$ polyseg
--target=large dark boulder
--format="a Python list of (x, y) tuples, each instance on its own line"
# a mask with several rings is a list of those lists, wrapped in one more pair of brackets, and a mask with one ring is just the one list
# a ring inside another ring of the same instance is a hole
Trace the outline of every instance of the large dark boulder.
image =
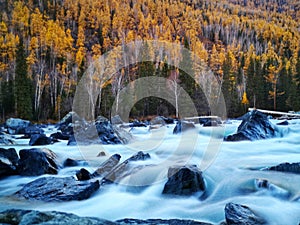
[(243, 115), (243, 120), (239, 127), (238, 128), (237, 133), (227, 136), (223, 139), (226, 141), (237, 141), (248, 140), (252, 141), (262, 139), (272, 138), (276, 136), (277, 132), (277, 130), (276, 126), (271, 123), (266, 115), (256, 110), (252, 110), (254, 111), (248, 112), (244, 117)]
[(81, 168), (80, 170), (76, 172), (76, 176), (77, 180), (81, 181), (85, 181), (90, 179), (92, 178), (92, 174), (87, 170), (85, 168)]
[(79, 166), (79, 162), (76, 160), (69, 158), (68, 158), (64, 161), (63, 166), (64, 167), (74, 167)]
[(53, 201), (64, 201), (81, 200), (88, 199), (94, 192), (98, 190), (100, 186), (99, 181), (78, 181), (71, 177), (42, 177), (27, 184), (21, 189), (15, 195), (20, 198), (24, 198), (30, 200), (39, 200), (48, 202)]
[(266, 169), (272, 171), (276, 171), (290, 173), (300, 174), (300, 163), (286, 163), (288, 162), (284, 163), (274, 166), (268, 168)]
[(225, 216), (227, 224), (228, 225), (255, 225), (266, 224), (266, 221), (262, 218), (254, 213), (249, 207), (242, 205), (232, 203), (228, 203), (225, 207)]
[(44, 134), (34, 134), (32, 135), (31, 135), (29, 143), (30, 146), (37, 146), (44, 145), (48, 145), (52, 143), (52, 138), (48, 137)]
[(28, 135), (26, 136), (31, 137), (31, 135), (38, 134), (43, 134), (44, 132), (44, 130), (37, 125), (32, 125), (30, 126), (29, 126), (25, 128), (25, 133), (24, 131), (25, 135)]
[(113, 125), (110, 122), (107, 118), (100, 116), (99, 116), (94, 123), (91, 123), (82, 127), (78, 127), (75, 131), (76, 133), (75, 135), (70, 137), (68, 145), (74, 145), (78, 143), (83, 144), (127, 144), (132, 138), (131, 134), (130, 134), (126, 131), (123, 129)]
[(65, 115), (57, 125), (60, 127), (61, 126), (68, 126), (70, 124), (77, 122), (82, 122), (82, 118), (80, 118), (80, 116), (75, 112), (70, 112), (66, 115)]
[(46, 174), (57, 174), (60, 166), (59, 165), (56, 154), (50, 150), (45, 148), (41, 149), (35, 148), (33, 149), (24, 149), (19, 151), (20, 158), (18, 162), (18, 170), (20, 175), (27, 176), (36, 176)]
[(77, 129), (77, 127), (84, 127), (84, 126), (86, 123), (84, 119), (79, 116), (76, 112), (70, 112), (65, 116), (63, 118), (57, 125), (58, 130), (61, 130), (62, 134), (65, 135), (70, 136), (74, 134), (74, 129)]
[(176, 125), (173, 131), (173, 134), (179, 134), (188, 130), (196, 129), (195, 128), (195, 127), (194, 123), (190, 122), (184, 121), (179, 120)]
[(58, 140), (69, 140), (70, 136), (71, 135), (65, 134), (64, 134), (61, 132), (57, 132), (52, 134), (51, 133), (50, 138)]
[(25, 134), (25, 128), (26, 128), (30, 125), (30, 121), (17, 118), (10, 118), (6, 121), (6, 125), (9, 133), (12, 134)]
[(3, 177), (17, 174), (17, 165), (19, 158), (17, 153), (15, 149), (13, 148), (6, 149), (0, 148), (0, 178)]
[(169, 168), (168, 173), (168, 180), (164, 187), (162, 194), (181, 195), (192, 195), (198, 192), (203, 192), (205, 189), (205, 182), (201, 172), (197, 166), (193, 165), (191, 166), (187, 166), (177, 167), (179, 166)]

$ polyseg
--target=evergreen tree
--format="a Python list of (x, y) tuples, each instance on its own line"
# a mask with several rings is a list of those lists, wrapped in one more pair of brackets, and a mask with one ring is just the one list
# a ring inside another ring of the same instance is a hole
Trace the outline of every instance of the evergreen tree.
[(227, 112), (229, 117), (234, 117), (239, 115), (242, 109), (241, 104), (238, 98), (238, 93), (236, 87), (237, 76), (233, 68), (233, 65), (231, 57), (229, 53), (227, 53), (222, 67), (223, 73), (222, 93), (225, 99), (226, 106)]
[(0, 109), (4, 120), (7, 115), (14, 113), (15, 109), (15, 101), (14, 94), (13, 81), (9, 81), (7, 82), (1, 82), (1, 92), (0, 105)]
[(16, 59), (16, 68), (15, 72), (16, 76), (15, 81), (15, 91), (17, 116), (24, 119), (31, 119), (32, 117), (32, 86), (31, 81), (28, 77), (27, 70), (26, 57), (24, 49), (23, 43), (21, 40), (17, 48)]

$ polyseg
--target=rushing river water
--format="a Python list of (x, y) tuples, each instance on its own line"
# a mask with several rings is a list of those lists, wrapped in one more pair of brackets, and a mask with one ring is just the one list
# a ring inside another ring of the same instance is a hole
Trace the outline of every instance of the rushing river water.
[[(269, 171), (262, 171), (263, 168), (286, 162), (300, 162), (300, 120), (290, 120), (288, 126), (280, 126), (282, 137), (258, 141), (226, 142), (222, 141), (223, 134), (234, 133), (241, 121), (234, 121), (223, 128), (205, 128), (197, 125), (197, 130), (193, 130), (181, 135), (172, 135), (174, 125), (149, 131), (149, 128), (135, 128), (131, 130), (135, 140), (127, 145), (113, 145), (67, 146), (65, 140), (46, 147), (57, 153), (61, 160), (68, 158), (87, 160), (89, 165), (61, 169), (58, 176), (67, 176), (74, 175), (76, 171), (83, 167), (92, 172), (113, 153), (120, 153), (122, 161), (139, 151), (143, 151), (150, 154), (152, 159), (135, 164), (150, 165), (131, 176), (119, 181), (119, 185), (114, 184), (101, 186), (99, 190), (89, 199), (81, 201), (46, 203), (18, 200), (10, 196), (26, 184), (38, 177), (29, 177), (13, 176), (0, 180), (0, 210), (11, 208), (34, 209), (44, 211), (54, 210), (74, 213), (81, 216), (90, 216), (113, 220), (125, 218), (138, 218), (142, 219), (155, 218), (177, 218), (211, 222), (217, 224), (225, 220), (224, 209), (226, 203), (231, 202), (247, 205), (271, 224), (299, 225), (300, 219), (300, 175)], [(177, 197), (165, 196), (161, 194), (165, 183), (168, 167), (176, 164), (196, 164), (202, 169), (206, 183), (206, 190), (204, 194), (200, 194), (190, 197)], [(18, 140), (20, 145), (14, 146), (17, 151), (31, 147), (27, 146), (28, 140)], [(259, 179), (267, 179), (271, 184), (270, 189), (260, 188)], [(109, 156), (103, 157), (96, 157), (102, 150)], [(54, 132), (50, 126), (46, 133)], [(273, 124), (279, 122), (272, 119)]]

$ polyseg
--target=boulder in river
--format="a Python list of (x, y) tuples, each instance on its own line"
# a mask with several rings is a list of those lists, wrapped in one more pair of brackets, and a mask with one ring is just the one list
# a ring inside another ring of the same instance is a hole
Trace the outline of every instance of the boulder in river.
[(299, 161), (298, 163), (286, 163), (288, 162), (284, 163), (274, 166), (268, 168), (266, 169), (272, 171), (276, 171), (290, 173), (300, 174), (300, 165)]
[(77, 180), (81, 181), (85, 181), (91, 179), (92, 176), (90, 172), (84, 168), (81, 168), (80, 170), (76, 172), (76, 174)]
[[(139, 170), (139, 167), (133, 167), (131, 166), (131, 162), (142, 161), (146, 161), (144, 160), (150, 159), (150, 157), (149, 153), (145, 153), (141, 151), (140, 151), (127, 159), (123, 162), (119, 164), (114, 167), (112, 167), (115, 164), (118, 162), (120, 156), (117, 154), (110, 158), (114, 157), (114, 159), (111, 159), (109, 163), (108, 162), (106, 167), (101, 168), (100, 173), (98, 169), (96, 172), (97, 174), (101, 173), (106, 174), (102, 181), (104, 183), (118, 182), (119, 181), (124, 177), (132, 175), (132, 174), (137, 171), (134, 169), (138, 168)], [(111, 166), (112, 168), (110, 172), (107, 170), (111, 168)], [(101, 172), (104, 171), (105, 173)], [(106, 165), (106, 164), (107, 163), (103, 164)]]
[(196, 128), (194, 124), (195, 123), (185, 121), (181, 121), (179, 120), (176, 125), (173, 131), (173, 134), (179, 134), (185, 131), (194, 129)]
[(213, 225), (210, 223), (203, 222), (191, 220), (171, 219), (150, 219), (146, 220), (134, 219), (120, 219), (122, 220), (118, 220), (115, 222), (119, 225)]
[(98, 168), (92, 175), (92, 176), (96, 177), (100, 176), (104, 177), (112, 171), (114, 167), (118, 164), (121, 158), (122, 157), (118, 154), (114, 154), (108, 159), (104, 162)]
[(36, 176), (46, 174), (56, 174), (58, 173), (59, 165), (56, 154), (50, 150), (45, 148), (41, 149), (35, 148), (33, 149), (24, 149), (19, 151), (20, 158), (18, 162), (18, 170), (20, 175), (27, 176)]
[(90, 217), (80, 217), (76, 215), (69, 213), (53, 211), (43, 211), (43, 212), (32, 210), (12, 209), (0, 212), (0, 224), (9, 224), (30, 225), (34, 224), (39, 225), (71, 225), (75, 224), (86, 225), (211, 225), (213, 224), (197, 221), (192, 220), (170, 219), (150, 219), (146, 220), (134, 219), (124, 219), (118, 220), (114, 222), (98, 218)]
[(225, 216), (227, 224), (228, 225), (257, 225), (266, 224), (266, 221), (261, 217), (257, 215), (248, 207), (243, 205), (232, 203), (228, 203), (225, 207)]
[(180, 166), (170, 167), (168, 171), (168, 180), (164, 187), (162, 194), (181, 195), (192, 195), (198, 192), (203, 192), (205, 189), (205, 182), (202, 173), (198, 167), (194, 165), (191, 165), (187, 166)]
[(243, 116), (243, 120), (241, 124), (240, 124), (236, 133), (231, 135), (226, 136), (224, 139), (226, 141), (236, 141), (249, 140), (251, 141), (276, 137), (277, 133), (277, 127), (269, 121), (267, 115), (263, 114), (263, 113), (256, 110), (252, 110), (254, 111), (249, 112)]
[(61, 132), (57, 132), (52, 134), (51, 133), (50, 138), (58, 140), (69, 140), (70, 136), (71, 135), (64, 134)]
[(282, 198), (286, 199), (290, 197), (290, 195), (289, 191), (272, 183), (265, 179), (255, 179), (255, 186), (257, 190), (257, 191), (262, 192), (263, 195), (267, 194), (275, 197)]
[(36, 125), (32, 125), (30, 126), (29, 126), (25, 128), (25, 133), (24, 131), (25, 135), (28, 135), (26, 136), (31, 137), (31, 135), (38, 134), (42, 134), (44, 133), (43, 129)]
[(25, 128), (29, 126), (30, 125), (30, 121), (17, 118), (8, 118), (10, 119), (6, 120), (6, 125), (10, 134), (25, 134)]
[(72, 167), (79, 166), (79, 162), (76, 160), (69, 158), (68, 158), (64, 161), (63, 166), (66, 167)]
[(25, 185), (22, 189), (15, 193), (16, 197), (23, 198), (30, 200), (37, 200), (49, 202), (52, 201), (63, 201), (82, 200), (87, 199), (95, 192), (100, 188), (99, 180), (93, 181), (78, 181), (71, 177), (43, 177), (35, 180)]
[(31, 135), (29, 143), (30, 146), (37, 146), (44, 145), (48, 145), (52, 143), (52, 138), (48, 137), (44, 134), (34, 134), (32, 135)]
[(11, 145), (16, 145), (15, 141), (8, 135), (3, 133), (0, 133), (0, 145), (6, 145), (4, 146)]
[(17, 174), (17, 165), (19, 158), (17, 153), (15, 149), (13, 148), (6, 149), (0, 148), (0, 178), (3, 177), (11, 175)]
[(131, 134), (121, 128), (117, 127), (118, 126), (113, 126), (107, 118), (100, 116), (96, 119), (96, 121), (92, 123), (91, 123), (80, 128), (79, 127), (75, 130), (76, 134), (75, 135), (70, 137), (68, 145), (75, 145), (75, 143), (86, 144), (127, 144), (132, 138)]

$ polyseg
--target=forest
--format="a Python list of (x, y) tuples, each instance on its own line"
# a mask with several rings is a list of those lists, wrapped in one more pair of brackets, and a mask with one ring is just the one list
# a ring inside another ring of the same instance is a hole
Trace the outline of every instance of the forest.
[[(37, 121), (58, 120), (71, 110), (76, 88), (85, 71), (97, 58), (115, 48), (134, 41), (158, 40), (180, 44), (198, 56), (214, 73), (221, 85), (229, 117), (239, 117), (250, 107), (282, 111), (300, 111), (300, 3), (296, 0), (218, 0), (214, 1), (204, 0), (28, 0), (22, 1), (0, 0), (0, 108), (2, 121), (11, 116)], [(167, 59), (162, 59), (158, 62), (142, 62), (122, 69), (114, 76), (95, 80), (94, 84), (102, 92), (93, 106), (97, 115), (110, 116), (111, 107), (121, 88), (140, 77), (153, 76), (170, 78), (176, 76), (175, 81), (190, 95), (200, 115), (206, 115), (210, 113), (201, 89), (195, 82), (199, 68), (193, 68), (193, 78), (173, 65), (169, 65)], [(174, 107), (162, 99), (151, 97), (138, 101), (131, 111), (131, 116), (139, 118), (154, 115), (177, 116)]]

